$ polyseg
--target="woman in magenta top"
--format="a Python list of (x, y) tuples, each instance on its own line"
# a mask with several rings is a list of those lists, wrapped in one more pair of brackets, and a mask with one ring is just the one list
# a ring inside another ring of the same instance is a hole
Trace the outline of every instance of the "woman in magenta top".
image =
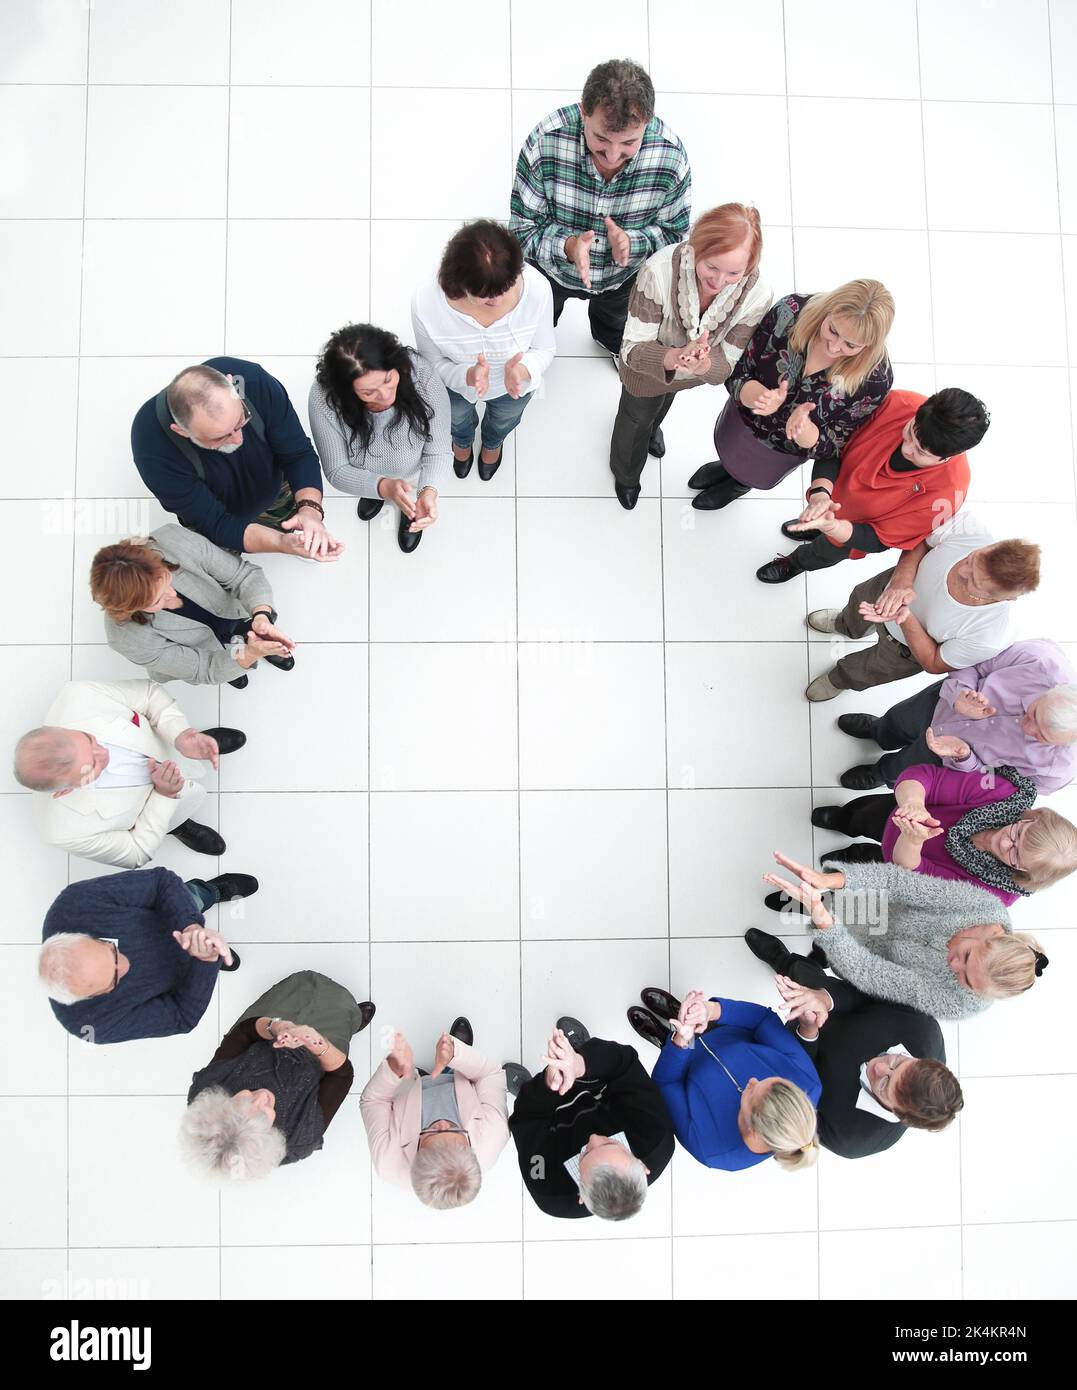
[(898, 778), (893, 793), (858, 797), (843, 806), (815, 808), (811, 816), (813, 825), (879, 841), (882, 846), (854, 845), (825, 857), (841, 860), (879, 859), (940, 878), (966, 880), (986, 887), (1007, 906), (1059, 880), (1077, 868), (1077, 827), (1049, 808), (1034, 808), (1036, 785), (1010, 766), (991, 771), (964, 773), (932, 765), (918, 765), (905, 770)]

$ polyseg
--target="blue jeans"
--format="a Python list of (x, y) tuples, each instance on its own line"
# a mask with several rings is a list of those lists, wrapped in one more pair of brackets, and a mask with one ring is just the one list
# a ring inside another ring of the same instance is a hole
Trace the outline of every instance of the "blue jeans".
[[(497, 450), (516, 426), (534, 393), (530, 392), (515, 399), (506, 394), (484, 401), (485, 409), (482, 424), (481, 444), (488, 450)], [(451, 407), (451, 431), (453, 443), (460, 448), (471, 447), (478, 425), (478, 413), (476, 405), (450, 389), (448, 393)]]
[(219, 902), (220, 898), (217, 890), (204, 881), (200, 880), (185, 881), (185, 886), (188, 890), (199, 912), (204, 913), (211, 907)]

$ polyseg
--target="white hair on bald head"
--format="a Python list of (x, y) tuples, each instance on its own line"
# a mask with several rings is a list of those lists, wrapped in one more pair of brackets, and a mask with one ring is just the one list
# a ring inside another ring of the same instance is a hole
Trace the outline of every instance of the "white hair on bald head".
[(1044, 724), (1053, 734), (1073, 737), (1077, 737), (1077, 684), (1060, 684), (1049, 690), (1043, 697)]
[(223, 408), (223, 402), (226, 397), (238, 398), (238, 392), (227, 376), (213, 368), (203, 365), (187, 367), (175, 377), (166, 390), (166, 402), (174, 420), (181, 428), (188, 430), (195, 412), (200, 409), (211, 415), (218, 415)]
[(280, 1165), (286, 1153), (286, 1138), (279, 1129), (269, 1124), (267, 1115), (244, 1100), (238, 1100), (220, 1087), (210, 1087), (199, 1093), (187, 1107), (180, 1129), (181, 1144), (188, 1161), (204, 1175), (220, 1180), (251, 1180), (263, 1177)]
[(55, 791), (73, 785), (78, 775), (78, 759), (71, 731), (62, 727), (44, 726), (29, 731), (18, 740), (14, 756), (14, 775), (21, 785), (33, 791)]
[(39, 977), (51, 999), (60, 1004), (72, 1004), (90, 996), (76, 993), (73, 986), (77, 972), (76, 967), (75, 953), (83, 948), (86, 942), (98, 939), (84, 933), (58, 933), (49, 937), (43, 945), (39, 954), (38, 971)]

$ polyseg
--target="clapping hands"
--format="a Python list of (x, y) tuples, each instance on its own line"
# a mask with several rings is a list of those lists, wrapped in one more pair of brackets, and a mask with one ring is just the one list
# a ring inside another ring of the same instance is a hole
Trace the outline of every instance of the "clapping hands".
[(560, 1095), (564, 1095), (570, 1090), (576, 1079), (583, 1075), (584, 1067), (583, 1059), (572, 1046), (563, 1030), (555, 1029), (547, 1046), (546, 1054), (542, 1060), (546, 1068), (546, 1085)]

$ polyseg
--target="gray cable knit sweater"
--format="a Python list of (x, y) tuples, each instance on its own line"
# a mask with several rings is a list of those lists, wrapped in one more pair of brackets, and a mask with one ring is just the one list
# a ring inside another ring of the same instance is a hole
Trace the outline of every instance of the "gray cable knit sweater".
[(993, 1002), (960, 985), (947, 963), (947, 945), (953, 934), (970, 926), (1000, 923), (1008, 934), (1013, 929), (1009, 914), (993, 894), (973, 884), (936, 878), (886, 863), (833, 864), (846, 875), (846, 887), (832, 895), (833, 928), (813, 929), (834, 970), (869, 995), (914, 1008), (938, 1019), (967, 1019), (987, 1008)]

